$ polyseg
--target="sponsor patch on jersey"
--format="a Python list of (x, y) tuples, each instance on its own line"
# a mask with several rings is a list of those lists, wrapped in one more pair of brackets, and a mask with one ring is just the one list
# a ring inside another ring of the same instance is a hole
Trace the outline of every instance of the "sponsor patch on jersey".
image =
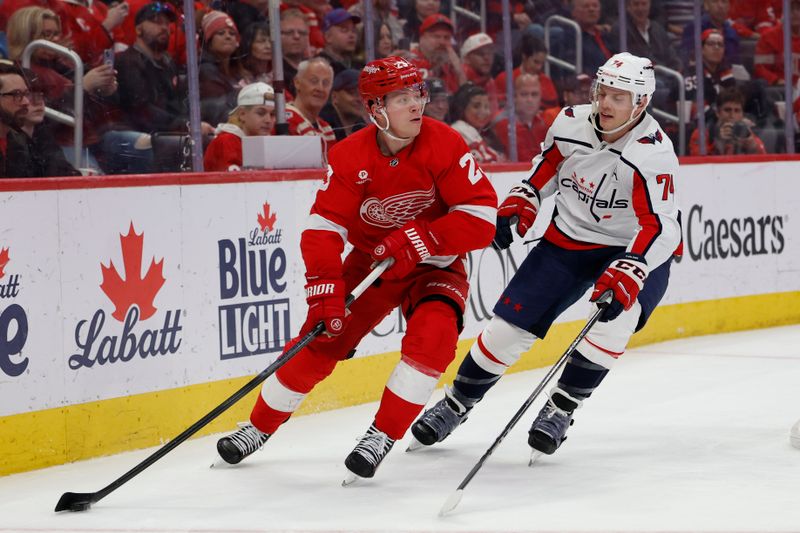
[(417, 190), (388, 197), (382, 200), (374, 197), (367, 198), (360, 206), (360, 216), (367, 224), (383, 228), (400, 228), (410, 221), (415, 219), (418, 215), (433, 204), (435, 200), (435, 186), (432, 185), (430, 189), (423, 191)]

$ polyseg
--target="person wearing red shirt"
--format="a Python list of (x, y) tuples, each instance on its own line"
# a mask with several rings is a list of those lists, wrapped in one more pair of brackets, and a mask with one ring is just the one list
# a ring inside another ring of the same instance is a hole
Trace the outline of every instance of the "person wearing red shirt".
[[(522, 74), (515, 81), (514, 99), (516, 122), (516, 137), (517, 149), (516, 160), (522, 162), (528, 162), (541, 152), (541, 144), (545, 137), (548, 127), (540, 112), (541, 96), (541, 87), (538, 77), (528, 74)], [(503, 112), (504, 117), (495, 124), (494, 131), (504, 147), (505, 153), (512, 159), (510, 155), (510, 141), (508, 127), (509, 121), (507, 112)]]
[(275, 124), (275, 105), (274, 90), (269, 84), (258, 82), (243, 87), (240, 91), (237, 98), (237, 107), (230, 112), (228, 121), (219, 125), (215, 131), (216, 135), (207, 147), (204, 157), (204, 171), (241, 171), (243, 158), (242, 143), (242, 138), (246, 136), (262, 136), (271, 135)]
[[(396, 441), (404, 435), (416, 415), (420, 413), (448, 364), (454, 359), (469, 287), (464, 254), (487, 247), (494, 236), (497, 198), (493, 187), (457, 132), (445, 124), (422, 115), (427, 96), (421, 73), (408, 61), (392, 56), (370, 62), (360, 73), (359, 91), (373, 123), (343, 140), (331, 149), (327, 174), (313, 204), (300, 244), (306, 269), (308, 313), (301, 335), (322, 323), (326, 329), (265, 381), (250, 417), (250, 423), (218, 442), (218, 451), (225, 462), (236, 464), (256, 450), (287, 420), (314, 386), (326, 377), (382, 319), (399, 307), (407, 323), (401, 347), (402, 356), (387, 381), (374, 421), (344, 462), (350, 473), (345, 483), (372, 476)], [(345, 311), (345, 295), (367, 276), (374, 263), (391, 259), (395, 262)], [(345, 244), (352, 244), (352, 251), (342, 260)]]
[[(543, 109), (558, 108), (559, 104), (558, 93), (552, 79), (544, 73), (543, 69), (548, 53), (547, 48), (541, 40), (527, 33), (522, 38), (520, 51), (522, 59), (520, 65), (513, 72), (514, 81), (522, 73), (534, 74), (539, 78), (541, 90), (541, 105)], [(506, 75), (504, 70), (495, 79), (499, 102), (502, 107), (506, 103)]]
[[(724, 155), (767, 154), (764, 143), (752, 130), (754, 123), (744, 116), (745, 97), (736, 87), (723, 89), (717, 98), (714, 118), (709, 122), (706, 151), (706, 155)], [(699, 144), (699, 130), (695, 130), (691, 135), (689, 145), (691, 155), (700, 155)]]
[(466, 83), (467, 79), (462, 67), (461, 61), (452, 44), (454, 31), (452, 23), (449, 18), (441, 14), (435, 14), (426, 18), (420, 27), (420, 38), (418, 47), (411, 50), (410, 60), (420, 71), (425, 79), (429, 77), (437, 77), (443, 80), (451, 93), (457, 91), (458, 87)]
[[(784, 52), (783, 33), (783, 22), (770, 29), (764, 32), (756, 44), (754, 60), (754, 73), (756, 78), (764, 79), (771, 85), (784, 85), (784, 65), (783, 56)], [(800, 52), (800, 0), (792, 0), (790, 7), (789, 19), (791, 32), (791, 41), (793, 69), (792, 78), (793, 85), (797, 80), (798, 63), (796, 58)]]
[(297, 93), (294, 101), (286, 106), (286, 117), (289, 129), (289, 135), (314, 135), (322, 137), (323, 145), (323, 153), (327, 153), (336, 142), (335, 134), (329, 123), (320, 117), (320, 112), (325, 106), (332, 90), (333, 76), (333, 69), (325, 58), (317, 57), (300, 63), (295, 80), (295, 85)]

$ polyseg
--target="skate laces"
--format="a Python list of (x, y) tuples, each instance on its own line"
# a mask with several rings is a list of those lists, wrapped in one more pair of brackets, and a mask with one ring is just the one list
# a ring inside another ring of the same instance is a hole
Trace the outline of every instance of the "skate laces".
[(239, 429), (227, 438), (246, 456), (249, 455), (261, 448), (266, 442), (269, 437), (269, 435), (260, 431), (251, 424), (247, 423), (238, 423)]
[(360, 441), (352, 452), (360, 455), (372, 465), (377, 467), (382, 460), (392, 447), (394, 443), (394, 439), (389, 438), (387, 434), (379, 430), (372, 424), (366, 433), (360, 437)]

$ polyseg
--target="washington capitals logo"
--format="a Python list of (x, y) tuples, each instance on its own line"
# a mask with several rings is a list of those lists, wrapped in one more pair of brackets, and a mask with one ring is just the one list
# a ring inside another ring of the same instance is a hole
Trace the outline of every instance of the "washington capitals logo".
[(661, 143), (663, 139), (661, 131), (657, 130), (655, 133), (647, 135), (643, 137), (638, 139), (638, 142), (642, 144), (652, 144)]
[(568, 107), (564, 110), (564, 114), (569, 117), (574, 118), (574, 110), (572, 106)]

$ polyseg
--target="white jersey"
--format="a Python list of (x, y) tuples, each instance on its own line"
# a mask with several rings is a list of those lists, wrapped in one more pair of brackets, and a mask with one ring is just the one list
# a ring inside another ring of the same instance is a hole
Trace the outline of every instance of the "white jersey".
[(671, 142), (656, 120), (648, 114), (627, 134), (613, 143), (606, 143), (591, 125), (591, 104), (563, 108), (547, 133), (542, 152), (534, 158), (530, 183), (539, 191), (542, 198), (555, 194), (556, 211), (544, 238), (561, 247), (571, 249), (589, 249), (604, 246), (625, 246), (628, 252), (644, 256), (650, 269), (654, 269), (674, 254), (682, 239), (674, 193), (674, 178), (678, 170), (678, 161)]

